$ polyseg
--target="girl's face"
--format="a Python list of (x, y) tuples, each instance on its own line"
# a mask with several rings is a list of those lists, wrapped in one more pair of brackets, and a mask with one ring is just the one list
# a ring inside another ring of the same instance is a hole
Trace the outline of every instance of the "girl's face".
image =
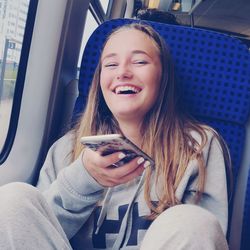
[(111, 36), (104, 48), (101, 59), (101, 69), (100, 82), (103, 95), (106, 102), (109, 108), (118, 121), (121, 120), (127, 120), (142, 121), (145, 115), (153, 106), (158, 96), (162, 72), (162, 68), (160, 59), (159, 50), (153, 40), (141, 31), (133, 29), (125, 29), (119, 31)]

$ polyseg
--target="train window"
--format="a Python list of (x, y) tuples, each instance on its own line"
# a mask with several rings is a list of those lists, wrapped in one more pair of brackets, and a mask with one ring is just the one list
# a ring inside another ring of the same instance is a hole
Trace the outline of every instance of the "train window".
[(23, 0), (19, 6), (19, 2), (9, 1), (2, 2), (0, 6), (0, 21), (1, 19), (0, 33), (1, 37), (0, 42), (0, 149), (3, 146), (7, 133), (9, 125), (10, 117), (12, 106), (17, 74), (20, 59), (20, 55), (22, 44), (24, 32), (28, 9), (29, 0)]
[(100, 2), (105, 13), (107, 13), (107, 12), (109, 1), (105, 0), (100, 0)]
[[(88, 39), (95, 29), (97, 28), (98, 24), (96, 20), (92, 14), (90, 10), (88, 10), (86, 21), (85, 28), (83, 35), (81, 46), (81, 48), (79, 56), (78, 65), (78, 69), (80, 68), (81, 60), (84, 49), (86, 44), (88, 40)], [(78, 71), (79, 73), (79, 70)]]
[[(12, 136), (12, 140), (6, 139), (10, 137), (9, 134), (15, 134), (19, 110), (20, 103), (26, 68), (29, 48), (31, 37), (34, 21), (34, 17), (37, 5), (37, 1), (23, 0), (17, 1), (7, 0), (5, 1), (0, 1), (0, 162), (3, 162), (3, 152), (7, 142), (13, 142), (14, 136)], [(28, 24), (29, 31), (26, 30), (27, 22)], [(26, 41), (25, 47), (24, 45), (24, 41)], [(17, 93), (17, 87), (19, 93)]]
[(107, 15), (108, 7), (110, 1), (106, 0), (94, 0), (90, 1), (90, 6), (87, 15), (85, 27), (82, 40), (80, 52), (78, 62), (78, 67), (77, 65), (78, 71), (79, 74), (79, 70), (81, 62), (82, 55), (86, 44), (90, 36), (97, 27), (100, 24), (105, 20), (107, 19)]

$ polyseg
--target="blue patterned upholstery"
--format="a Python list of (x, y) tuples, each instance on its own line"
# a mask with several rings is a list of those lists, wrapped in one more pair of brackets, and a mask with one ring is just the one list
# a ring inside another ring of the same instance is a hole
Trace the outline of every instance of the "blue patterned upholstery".
[[(249, 116), (250, 104), (250, 54), (246, 46), (236, 39), (226, 35), (206, 30), (188, 27), (171, 25), (153, 22), (149, 22), (165, 39), (170, 46), (176, 68), (177, 75), (183, 91), (183, 101), (193, 115), (198, 119), (212, 126), (223, 136), (229, 147), (232, 159), (234, 171), (234, 177), (236, 178), (241, 161), (241, 157), (244, 145), (245, 131), (245, 124)], [(115, 19), (106, 22), (99, 26), (92, 35), (87, 43), (81, 64), (79, 82), (79, 94), (74, 111), (74, 115), (78, 114), (83, 111), (94, 71), (101, 51), (103, 42), (112, 29), (125, 23), (136, 22), (140, 22), (132, 19)]]

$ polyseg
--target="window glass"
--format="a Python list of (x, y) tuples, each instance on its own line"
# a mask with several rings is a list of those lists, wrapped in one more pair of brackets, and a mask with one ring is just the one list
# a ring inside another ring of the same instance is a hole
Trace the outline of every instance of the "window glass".
[(100, 2), (105, 13), (107, 13), (107, 11), (109, 0), (100, 0)]
[(80, 54), (79, 53), (78, 66), (78, 70), (80, 67), (81, 61), (84, 49), (89, 37), (97, 27), (98, 25), (96, 21), (90, 11), (88, 10), (85, 26), (85, 27), (82, 40)]
[(14, 92), (16, 84), (16, 80), (19, 64), (22, 45), (24, 32), (30, 0), (0, 0), (0, 153), (4, 144), (7, 134), (9, 126), (13, 100)]

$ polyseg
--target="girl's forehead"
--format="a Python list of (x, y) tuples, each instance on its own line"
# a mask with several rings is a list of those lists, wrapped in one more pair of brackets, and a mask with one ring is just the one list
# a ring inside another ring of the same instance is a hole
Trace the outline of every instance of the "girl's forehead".
[(122, 28), (112, 33), (107, 42), (108, 43), (114, 42), (114, 41), (122, 39), (134, 41), (135, 40), (139, 40), (143, 39), (144, 40), (145, 38), (151, 42), (152, 42), (153, 39), (148, 36), (147, 34), (142, 31), (136, 29), (130, 28)]
[(109, 38), (106, 43), (103, 49), (103, 53), (101, 54), (104, 54), (113, 50), (118, 50), (124, 48), (122, 47), (134, 48), (138, 48), (149, 50), (154, 50), (158, 52), (159, 52), (159, 49), (155, 41), (148, 35), (142, 31), (136, 29), (128, 28), (121, 28), (113, 33)]

